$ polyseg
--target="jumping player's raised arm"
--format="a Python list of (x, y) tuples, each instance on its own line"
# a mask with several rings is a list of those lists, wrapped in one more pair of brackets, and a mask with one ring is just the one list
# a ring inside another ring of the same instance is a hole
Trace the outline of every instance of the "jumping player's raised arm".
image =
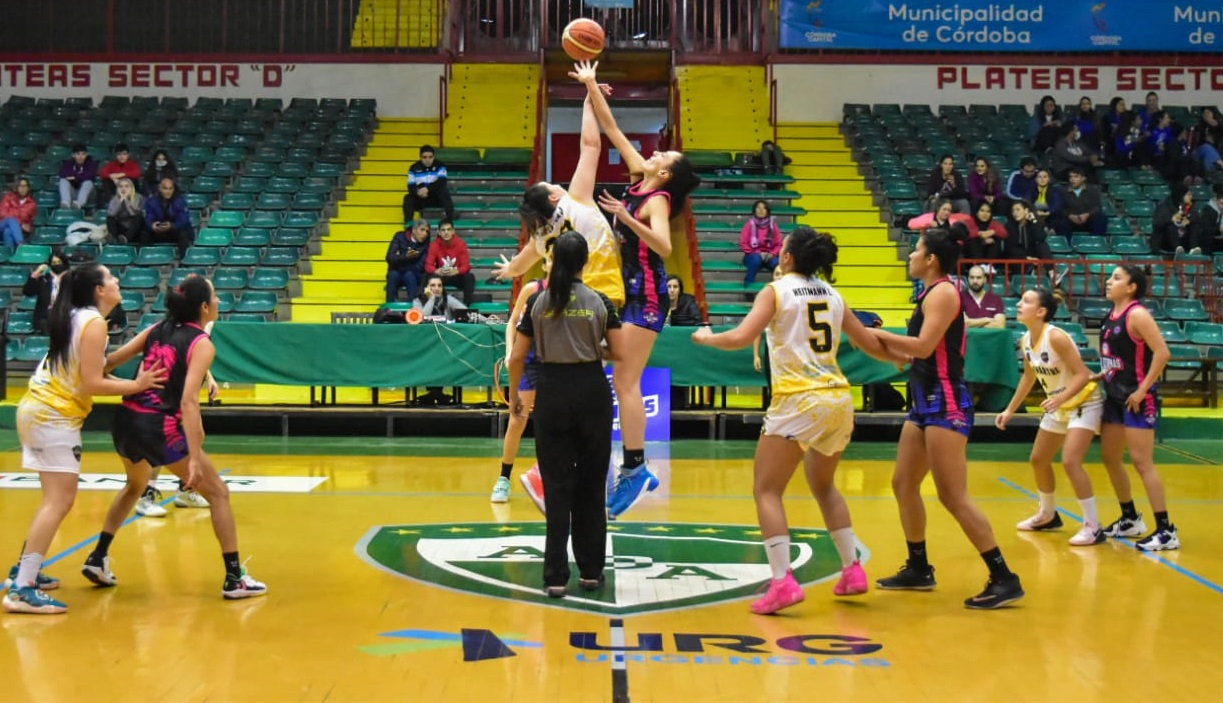
[(583, 104), (580, 140), (580, 156), (567, 191), (570, 197), (574, 200), (587, 205), (594, 205), (594, 191), (602, 145), (598, 122), (591, 107), (591, 98), (589, 94)]
[(588, 101), (599, 124), (621, 156), (634, 182), (641, 179), (643, 172), (644, 159), (617, 125), (608, 103), (597, 81), (596, 73), (598, 62), (583, 61), (575, 64), (575, 70), (569, 73), (570, 76), (586, 85), (588, 92)]

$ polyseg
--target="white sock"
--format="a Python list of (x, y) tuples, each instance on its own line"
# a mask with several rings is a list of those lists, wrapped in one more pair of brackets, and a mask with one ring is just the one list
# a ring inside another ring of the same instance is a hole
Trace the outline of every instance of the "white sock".
[(1054, 493), (1049, 493), (1039, 492), (1040, 510), (1042, 515), (1052, 515), (1056, 513), (1056, 499)]
[(1082, 510), (1084, 519), (1086, 522), (1094, 525), (1098, 528), (1100, 525), (1096, 503), (1094, 496), (1086, 499), (1081, 499), (1078, 501)]
[(785, 578), (790, 566), (790, 539), (788, 535), (767, 538), (764, 542), (767, 557), (774, 581)]
[(842, 568), (850, 567), (857, 558), (854, 534), (852, 527), (847, 527), (831, 531), (830, 534), (834, 542), (842, 563)]
[(15, 583), (18, 587), (27, 585), (34, 586), (44, 558), (42, 554), (26, 553), (20, 557), (18, 572)]

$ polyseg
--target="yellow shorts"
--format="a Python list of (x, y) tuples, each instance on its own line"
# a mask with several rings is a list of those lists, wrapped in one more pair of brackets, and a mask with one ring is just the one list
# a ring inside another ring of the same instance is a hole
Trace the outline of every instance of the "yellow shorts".
[(799, 443), (804, 450), (812, 449), (825, 456), (831, 456), (844, 450), (850, 441), (854, 427), (854, 401), (848, 390), (831, 391), (810, 391), (774, 396), (766, 415), (762, 434), (781, 437)]

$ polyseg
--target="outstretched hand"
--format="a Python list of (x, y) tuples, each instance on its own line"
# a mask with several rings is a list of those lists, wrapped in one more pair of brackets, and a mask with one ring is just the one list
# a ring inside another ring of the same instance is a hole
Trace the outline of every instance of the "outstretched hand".
[(598, 62), (584, 61), (574, 63), (574, 71), (568, 73), (569, 76), (580, 82), (587, 84), (595, 83), (597, 80), (597, 72)]
[(499, 281), (510, 279), (509, 270), (511, 262), (503, 253), (500, 257), (500, 261), (494, 262), (493, 267), (493, 277)]
[(614, 197), (605, 189), (598, 197), (598, 204), (604, 211), (617, 217), (620, 217), (627, 212), (625, 205), (622, 201)]

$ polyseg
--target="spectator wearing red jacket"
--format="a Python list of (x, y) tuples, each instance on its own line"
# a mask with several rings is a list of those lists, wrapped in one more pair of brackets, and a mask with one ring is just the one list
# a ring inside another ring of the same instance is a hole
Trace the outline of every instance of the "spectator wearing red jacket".
[(15, 248), (24, 242), (32, 231), (38, 207), (32, 195), (30, 181), (24, 177), (18, 177), (12, 190), (6, 192), (0, 202), (0, 233), (3, 237), (3, 244)]
[(463, 293), (462, 299), (465, 306), (471, 306), (474, 296), (475, 277), (471, 272), (469, 250), (467, 244), (457, 234), (452, 219), (442, 219), (439, 224), (439, 236), (429, 247), (425, 269), (427, 274), (436, 274), (442, 277), (444, 285), (451, 290), (461, 289)]
[(100, 202), (109, 203), (116, 193), (119, 180), (123, 178), (128, 178), (134, 183), (140, 183), (142, 171), (138, 163), (130, 158), (128, 144), (120, 143), (115, 146), (114, 153), (114, 159), (106, 163), (98, 172), (99, 180)]

